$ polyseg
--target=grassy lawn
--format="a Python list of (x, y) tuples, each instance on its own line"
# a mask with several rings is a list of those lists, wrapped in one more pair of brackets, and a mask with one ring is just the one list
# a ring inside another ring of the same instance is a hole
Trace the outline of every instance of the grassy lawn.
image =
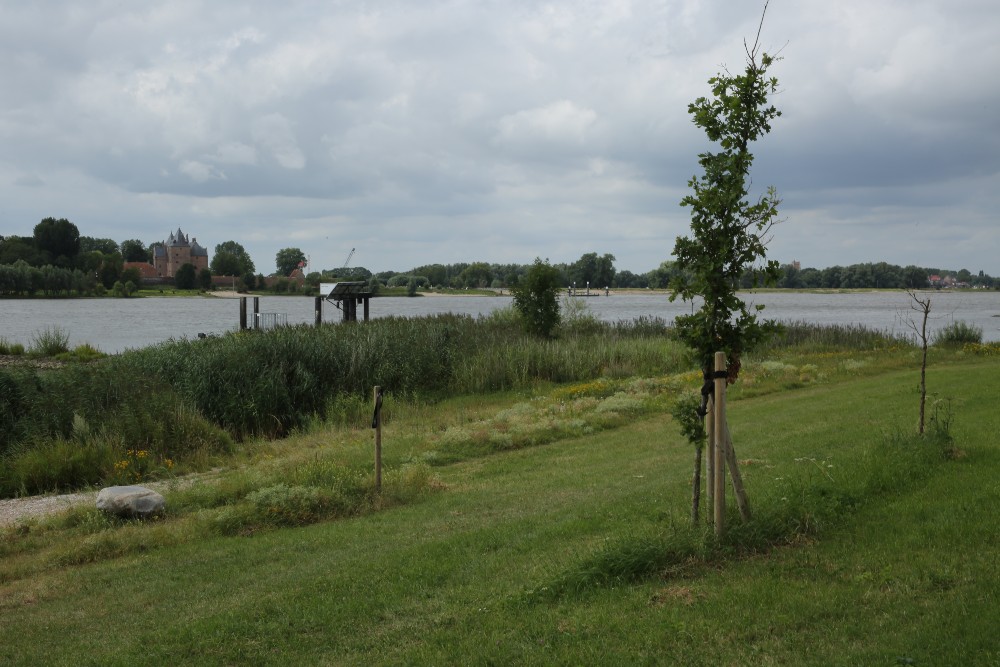
[[(543, 593), (603, 554), (687, 528), (691, 452), (665, 414), (644, 414), (624, 426), (539, 446), (485, 455), (433, 468), (439, 487), (406, 504), (361, 516), (302, 527), (256, 532), (251, 537), (221, 537), (208, 533), (169, 540), (163, 534), (186, 530), (183, 516), (155, 524), (94, 531), (87, 543), (111, 539), (116, 530), (161, 531), (151, 548), (78, 566), (7, 569), (0, 576), (0, 663), (51, 665), (174, 664), (383, 664), (1000, 665), (1000, 568), (997, 505), (1000, 495), (1000, 420), (996, 408), (1000, 360), (960, 359), (931, 367), (928, 388), (948, 401), (958, 456), (917, 470), (901, 460), (890, 491), (867, 496), (839, 516), (816, 515), (817, 525), (792, 544), (717, 557), (681, 559), (634, 580), (612, 578), (549, 596)], [(834, 493), (871, 471), (872, 453), (901, 431), (915, 430), (916, 370), (853, 368), (858, 375), (802, 385), (802, 370), (791, 373), (787, 389), (755, 396), (751, 390), (730, 403), (730, 423), (751, 501), (759, 514), (778, 511), (789, 495), (821, 487)], [(386, 448), (402, 439), (403, 418), (385, 432)], [(365, 448), (368, 434), (360, 431), (343, 446)]]

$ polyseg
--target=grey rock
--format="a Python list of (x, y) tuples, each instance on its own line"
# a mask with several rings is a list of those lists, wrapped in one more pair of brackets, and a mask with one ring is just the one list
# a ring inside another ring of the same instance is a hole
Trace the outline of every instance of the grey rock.
[(147, 518), (162, 513), (165, 507), (165, 500), (162, 495), (150, 489), (139, 486), (115, 486), (102, 489), (98, 494), (96, 501), (96, 505), (99, 510), (118, 516), (132, 518)]

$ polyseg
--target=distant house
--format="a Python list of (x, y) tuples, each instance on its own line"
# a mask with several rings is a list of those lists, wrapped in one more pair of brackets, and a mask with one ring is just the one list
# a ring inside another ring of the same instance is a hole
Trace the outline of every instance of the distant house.
[(942, 285), (942, 277), (936, 274), (932, 274), (928, 276), (928, 284), (933, 287), (937, 287)]
[(123, 264), (123, 271), (131, 268), (135, 268), (139, 270), (143, 280), (154, 280), (159, 277), (160, 277), (155, 268), (155, 267), (147, 262), (127, 262)]
[(153, 246), (153, 267), (158, 277), (174, 277), (178, 269), (183, 265), (189, 263), (199, 270), (208, 268), (208, 253), (206, 249), (200, 246), (195, 238), (189, 239), (179, 227), (175, 233), (171, 232), (162, 245)]

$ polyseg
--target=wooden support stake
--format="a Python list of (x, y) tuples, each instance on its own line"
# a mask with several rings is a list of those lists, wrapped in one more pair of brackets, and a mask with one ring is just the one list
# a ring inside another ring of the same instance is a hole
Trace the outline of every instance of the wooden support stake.
[[(725, 401), (726, 377), (715, 377), (714, 382), (714, 430), (713, 447), (715, 475), (714, 484), (714, 524), (716, 536), (721, 538), (724, 533), (725, 507), (725, 434), (724, 430), (725, 420)], [(714, 368), (717, 374), (726, 370), (726, 356), (724, 352), (716, 352)]]
[(322, 307), (323, 297), (320, 296), (316, 296), (314, 302), (314, 323), (316, 327), (321, 326), (322, 322)]
[(260, 319), (259, 315), (260, 311), (259, 306), (259, 297), (254, 296), (253, 299), (253, 329), (260, 329)]
[(706, 493), (707, 497), (706, 510), (706, 516), (709, 524), (714, 523), (715, 511), (715, 490), (714, 486), (715, 482), (714, 435), (715, 431), (714, 412), (714, 402), (710, 396), (706, 405), (707, 411), (705, 418), (706, 446)]
[(731, 475), (732, 484), (737, 504), (741, 517), (745, 522), (751, 519), (751, 513), (749, 500), (744, 487), (727, 421), (724, 421), (723, 426), (726, 458)]
[(381, 387), (375, 385), (374, 390), (374, 409), (372, 427), (375, 431), (375, 486), (377, 494), (381, 492), (382, 478), (382, 453), (381, 430), (381, 418), (382, 396)]
[(239, 312), (239, 327), (241, 331), (247, 329), (247, 297), (240, 297)]

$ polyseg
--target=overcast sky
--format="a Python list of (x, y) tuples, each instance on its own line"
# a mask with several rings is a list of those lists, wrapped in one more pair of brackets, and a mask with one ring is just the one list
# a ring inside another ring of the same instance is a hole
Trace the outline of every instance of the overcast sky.
[[(211, 252), (220, 241), (237, 240), (249, 250), (260, 272), (272, 272), (278, 249), (299, 246), (317, 269), (337, 267), (356, 248), (352, 266), (403, 271), (423, 263), (573, 261), (586, 252), (613, 253), (617, 268), (644, 272), (669, 259), (676, 236), (688, 233), (687, 209), (679, 207), (701, 152), (712, 148), (687, 115), (687, 104), (710, 91), (706, 80), (723, 67), (742, 70), (744, 37), (753, 40), (763, 3), (742, 0), (450, 1), (301, 2), (0, 0), (0, 234), (29, 235), (42, 217), (67, 217), (88, 237), (158, 241), (180, 226)], [(879, 261), (1000, 274), (1000, 8), (995, 0), (772, 0), (760, 38), (765, 49), (784, 58), (772, 70), (782, 89), (774, 101), (784, 114), (755, 148), (754, 188), (774, 185), (784, 201), (768, 256), (816, 267)]]

